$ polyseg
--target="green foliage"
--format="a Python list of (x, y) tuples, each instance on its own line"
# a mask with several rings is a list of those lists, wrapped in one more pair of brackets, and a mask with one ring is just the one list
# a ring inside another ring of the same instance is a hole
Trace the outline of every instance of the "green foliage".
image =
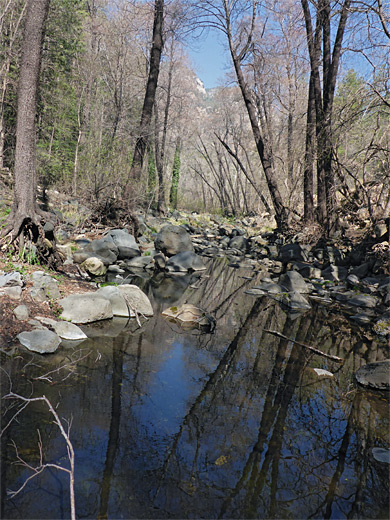
[(177, 144), (175, 152), (173, 165), (171, 186), (169, 200), (170, 200), (170, 204), (173, 209), (177, 209), (178, 193), (178, 189), (181, 163), (180, 158), (180, 146), (181, 145)]

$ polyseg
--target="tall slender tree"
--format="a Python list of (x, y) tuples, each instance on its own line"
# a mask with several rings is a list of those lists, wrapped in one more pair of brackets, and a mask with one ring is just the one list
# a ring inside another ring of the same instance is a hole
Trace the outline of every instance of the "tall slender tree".
[(9, 225), (1, 235), (5, 236), (11, 233), (12, 241), (20, 235), (20, 246), (24, 247), (24, 231), (29, 228), (36, 239), (42, 215), (41, 211), (37, 208), (36, 193), (37, 184), (36, 177), (36, 123), (37, 99), (45, 25), (50, 4), (50, 0), (28, 0), (22, 48), (22, 53), (18, 91), (17, 118), (16, 143), (14, 174), (14, 200)]
[(136, 180), (140, 180), (146, 150), (149, 140), (151, 122), (155, 100), (160, 68), (161, 57), (164, 43), (163, 34), (164, 8), (164, 0), (155, 0), (154, 11), (154, 19), (152, 39), (152, 45), (150, 55), (149, 73), (141, 116), (139, 127), (138, 136), (136, 141), (130, 173), (130, 177)]

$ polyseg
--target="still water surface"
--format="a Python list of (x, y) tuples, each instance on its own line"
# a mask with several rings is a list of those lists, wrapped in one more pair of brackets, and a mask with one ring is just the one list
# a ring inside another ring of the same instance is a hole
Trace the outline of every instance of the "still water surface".
[[(12, 381), (12, 390), (25, 396), (47, 395), (62, 419), (71, 421), (70, 437), (75, 450), (77, 518), (144, 518), (242, 518), (275, 519), (341, 518), (384, 519), (389, 517), (389, 465), (375, 460), (371, 448), (390, 446), (388, 402), (383, 398), (355, 388), (352, 374), (365, 363), (388, 358), (388, 347), (340, 313), (318, 304), (304, 314), (292, 315), (271, 298), (249, 296), (243, 292), (257, 283), (252, 272), (228, 268), (222, 260), (215, 260), (202, 278), (186, 277), (127, 280), (140, 285), (152, 301), (156, 315), (139, 326), (135, 321), (117, 320), (83, 327), (90, 339), (76, 346), (68, 342), (54, 354), (43, 357), (26, 353), (3, 364)], [(16, 457), (10, 441), (14, 441), (22, 458), (32, 465), (39, 464), (38, 429), (43, 443), (44, 461), (68, 466), (66, 445), (43, 402), (28, 406), (7, 430), (2, 439), (2, 518), (35, 519), (70, 518), (67, 474), (49, 468), (31, 482), (12, 500), (6, 493), (21, 486), (32, 471), (14, 463)], [(216, 330), (211, 334), (183, 330), (160, 316), (164, 308), (186, 302), (198, 305), (216, 317)], [(270, 329), (344, 359), (342, 365), (313, 354), (295, 343), (267, 334), (263, 329)], [(313, 368), (322, 368), (334, 373), (334, 378), (318, 377)], [(16, 411), (3, 402), (4, 420)], [(2, 375), (3, 393), (8, 391), (9, 378)], [(37, 379), (59, 366), (64, 367), (42, 379)]]

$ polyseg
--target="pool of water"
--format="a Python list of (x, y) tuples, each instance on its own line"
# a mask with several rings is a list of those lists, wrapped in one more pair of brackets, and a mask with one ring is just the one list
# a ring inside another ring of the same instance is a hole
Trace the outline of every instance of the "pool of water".
[[(256, 298), (244, 292), (258, 282), (251, 271), (228, 268), (223, 260), (215, 260), (202, 277), (134, 278), (127, 280), (140, 285), (153, 302), (155, 317), (141, 323), (119, 319), (84, 327), (89, 339), (78, 345), (67, 342), (55, 353), (44, 357), (21, 351), (19, 356), (3, 359), (2, 392), (6, 395), (12, 381), (12, 391), (27, 397), (47, 396), (65, 426), (70, 425), (70, 438), (75, 451), (75, 491), (77, 518), (256, 518), (260, 519), (347, 518), (389, 518), (389, 465), (374, 458), (372, 449), (390, 447), (388, 399), (359, 389), (353, 383), (353, 375), (361, 365), (388, 357), (388, 345), (338, 311), (316, 303), (310, 312), (292, 315), (277, 302), (266, 297)], [(2, 464), (1, 468), (2, 518), (35, 519), (70, 518), (68, 474), (50, 467), (29, 482), (13, 499), (7, 492), (21, 487), (33, 470), (17, 463), (17, 455), (32, 467), (41, 463), (38, 443), (41, 438), (43, 462), (69, 467), (66, 444), (45, 403), (35, 401), (22, 411), (2, 435)], [(187, 332), (160, 315), (164, 308), (186, 302), (199, 306), (216, 318), (214, 333)], [(21, 402), (3, 398), (2, 406), (4, 426), (20, 407)], [(341, 364), (310, 352), (292, 339), (344, 359)], [(334, 377), (319, 377), (313, 368), (321, 368), (332, 372)], [(289, 340), (264, 331), (273, 329)]]

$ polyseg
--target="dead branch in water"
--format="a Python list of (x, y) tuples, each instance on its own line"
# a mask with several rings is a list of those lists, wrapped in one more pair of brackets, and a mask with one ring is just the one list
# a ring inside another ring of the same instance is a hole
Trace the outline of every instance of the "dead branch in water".
[(289, 341), (296, 343), (296, 344), (305, 348), (308, 349), (316, 354), (320, 355), (327, 358), (339, 363), (342, 363), (344, 360), (340, 357), (325, 353), (320, 350), (313, 347), (300, 342), (286, 336), (276, 331), (269, 330), (263, 329), (264, 332), (268, 333)]

